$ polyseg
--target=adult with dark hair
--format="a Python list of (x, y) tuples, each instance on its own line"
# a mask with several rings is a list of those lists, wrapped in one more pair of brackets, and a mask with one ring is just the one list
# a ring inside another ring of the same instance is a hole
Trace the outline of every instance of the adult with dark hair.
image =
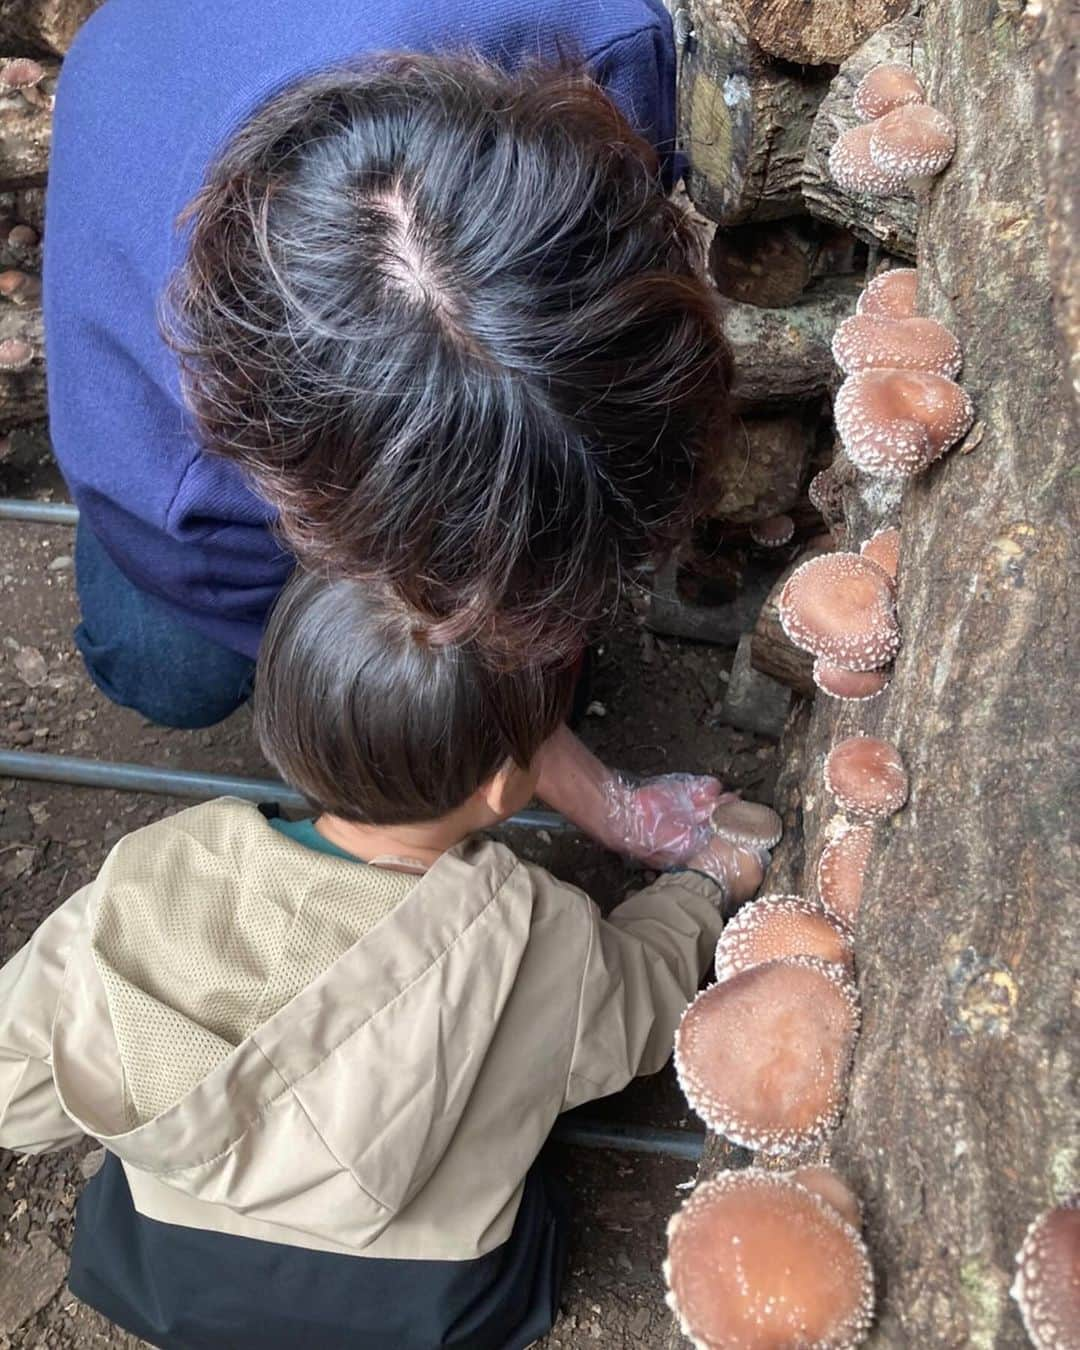
[[(674, 58), (670, 21), (658, 0), (572, 6), (568, 0), (357, 4), (352, 0), (234, 0), (228, 5), (109, 0), (84, 28), (65, 62), (58, 97), (48, 199), (45, 280), (53, 444), (82, 512), (75, 562), (83, 620), (76, 637), (91, 675), (109, 697), (171, 726), (209, 725), (245, 699), (265, 616), (296, 559), (332, 574), (388, 579), (434, 643), (478, 642), (495, 668), (574, 661), (617, 597), (619, 581), (684, 517), (698, 445), (724, 412), (727, 360), (695, 233), (664, 191), (672, 170)], [(607, 771), (564, 729), (544, 752), (540, 793), (608, 844), (662, 864), (698, 848), (721, 787), (712, 779), (667, 778), (640, 789)]]

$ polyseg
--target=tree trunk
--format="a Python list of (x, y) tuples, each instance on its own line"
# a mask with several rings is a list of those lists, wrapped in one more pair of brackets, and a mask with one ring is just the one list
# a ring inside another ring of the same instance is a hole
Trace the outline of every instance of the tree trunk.
[(802, 165), (814, 115), (828, 85), (823, 77), (782, 70), (770, 62), (747, 37), (738, 20), (734, 0), (690, 0), (694, 37), (687, 51), (681, 76), (680, 115), (682, 142), (691, 163), (686, 178), (688, 194), (705, 216), (722, 225), (790, 216), (803, 211), (801, 184)]
[(7, 54), (22, 55), (27, 47), (59, 54), (65, 54), (80, 26), (99, 5), (102, 0), (0, 0), (0, 50)]
[[(1029, 1344), (1009, 1292), (1024, 1228), (1039, 1212), (1078, 1188), (1076, 954), (1080, 946), (1078, 850), (1070, 812), (1080, 716), (1070, 649), (1077, 532), (1074, 455), (1080, 429), (1055, 320), (1049, 241), (1076, 267), (1075, 238), (1046, 208), (1068, 212), (1062, 195), (1048, 195), (1041, 127), (1029, 110), (1054, 99), (1061, 28), (1018, 4), (989, 11), (982, 0), (952, 0), (927, 9), (930, 99), (958, 123), (958, 155), (925, 204), (920, 232), (920, 307), (951, 326), (964, 344), (964, 378), (980, 419), (965, 443), (902, 492), (899, 612), (904, 638), (890, 689), (870, 703), (842, 704), (818, 695), (802, 747), (792, 748), (787, 836), (778, 850), (766, 887), (815, 895), (815, 871), (834, 808), (821, 778), (824, 753), (840, 738), (859, 732), (886, 736), (901, 748), (911, 779), (910, 803), (878, 830), (856, 933), (856, 963), (864, 1015), (845, 1116), (831, 1143), (831, 1157), (862, 1197), (880, 1301), (870, 1347), (1019, 1350)], [(855, 540), (866, 537), (882, 520), (883, 494), (865, 478), (847, 492)], [(726, 1163), (710, 1149), (706, 1172)]]
[(59, 66), (57, 62), (43, 62), (48, 75), (30, 93), (33, 101), (17, 90), (0, 96), (0, 192), (43, 185), (46, 178), (52, 126), (52, 103)]
[(922, 78), (924, 59), (919, 45), (920, 21), (913, 14), (876, 33), (844, 63), (820, 106), (811, 129), (803, 172), (802, 188), (805, 205), (812, 215), (847, 229), (871, 243), (880, 243), (889, 251), (912, 260), (915, 256), (915, 240), (918, 205), (912, 192), (881, 196), (843, 191), (832, 178), (828, 166), (829, 152), (841, 133), (862, 122), (851, 107), (852, 94), (862, 77), (874, 66), (884, 61), (912, 65)]
[(811, 65), (834, 64), (842, 61), (868, 36), (906, 11), (912, 0), (738, 0), (751, 37), (768, 53), (788, 61)]
[(17, 339), (29, 343), (34, 351), (33, 361), (24, 371), (0, 371), (0, 433), (39, 419), (45, 415), (46, 403), (44, 350), (41, 311), (36, 308), (21, 308), (0, 300), (0, 340)]

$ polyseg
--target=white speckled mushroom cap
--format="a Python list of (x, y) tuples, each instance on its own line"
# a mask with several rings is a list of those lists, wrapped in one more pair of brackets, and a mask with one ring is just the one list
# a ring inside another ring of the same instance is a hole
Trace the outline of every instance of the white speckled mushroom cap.
[(850, 826), (826, 844), (818, 863), (817, 876), (818, 895), (825, 909), (849, 927), (854, 927), (862, 899), (864, 878), (873, 847), (874, 831), (872, 826), (862, 824)]
[(856, 1228), (820, 1194), (782, 1174), (750, 1169), (724, 1173), (698, 1185), (668, 1223), (664, 1275), (668, 1288), (667, 1302), (678, 1318), (682, 1332), (698, 1350), (775, 1350), (785, 1346), (816, 1350), (852, 1350), (865, 1339), (873, 1314), (873, 1277), (866, 1248)]
[(923, 101), (924, 93), (914, 71), (910, 66), (898, 63), (882, 63), (869, 71), (858, 84), (852, 97), (852, 107), (859, 116), (867, 120), (876, 119), (898, 107)]
[(1080, 1192), (1040, 1215), (1029, 1227), (1017, 1257), (1017, 1273), (1010, 1292), (1020, 1308), (1025, 1328), (1036, 1350), (1080, 1350), (1080, 1196)]
[(781, 591), (777, 612), (784, 631), (794, 644), (829, 662), (853, 670), (875, 670), (892, 660), (900, 645), (891, 580), (875, 563), (854, 553), (838, 552), (810, 559), (794, 571)]
[(722, 802), (714, 808), (710, 821), (714, 831), (729, 842), (741, 847), (760, 849), (771, 849), (779, 842), (783, 832), (782, 820), (776, 812), (765, 804), (736, 799)]
[(841, 134), (830, 150), (828, 164), (830, 175), (840, 188), (846, 192), (882, 196), (896, 193), (906, 186), (906, 177), (896, 171), (880, 169), (871, 159), (870, 144), (871, 123), (857, 126)]
[(812, 670), (812, 678), (816, 687), (829, 696), (845, 701), (867, 701), (880, 695), (891, 682), (891, 673), (886, 670), (855, 671), (824, 660), (818, 656), (815, 660)]
[(849, 936), (835, 925), (820, 904), (799, 897), (763, 896), (743, 906), (725, 927), (716, 947), (715, 974), (718, 982), (764, 962), (798, 956), (816, 957), (851, 972), (852, 950)]
[(793, 519), (784, 513), (751, 523), (749, 532), (752, 540), (761, 547), (770, 548), (781, 547), (793, 538), (795, 526)]
[(770, 1154), (794, 1154), (823, 1143), (838, 1122), (845, 1097), (847, 1075), (860, 1017), (856, 988), (841, 967), (814, 957), (798, 956), (759, 964), (706, 989), (687, 1007), (675, 1037), (674, 1062), (678, 1079), (689, 1104), (711, 1129), (738, 1144)]
[(860, 546), (860, 554), (874, 562), (884, 570), (895, 583), (898, 576), (901, 535), (897, 527), (887, 527), (878, 531)]
[(832, 342), (833, 358), (842, 372), (848, 375), (865, 369), (894, 369), (926, 371), (954, 379), (962, 366), (962, 354), (959, 342), (949, 329), (935, 320), (924, 318), (895, 319), (880, 315), (855, 314), (842, 322), (835, 331)]
[(876, 315), (897, 319), (915, 317), (918, 270), (914, 268), (894, 268), (877, 275), (860, 294), (856, 306), (857, 314)]
[(907, 800), (909, 784), (907, 772), (897, 748), (888, 741), (861, 735), (842, 740), (830, 751), (824, 766), (825, 785), (846, 813), (857, 819), (868, 820), (885, 818), (899, 810)]
[(942, 172), (951, 160), (956, 144), (955, 130), (949, 118), (939, 111), (924, 104), (911, 104), (888, 113), (869, 124), (868, 153), (874, 168), (883, 174), (900, 176), (905, 182), (930, 177)]
[(923, 471), (966, 433), (973, 419), (973, 408), (967, 393), (951, 380), (926, 372), (874, 369), (847, 376), (834, 400), (834, 421), (845, 450), (852, 461), (865, 472), (880, 477), (906, 477)]

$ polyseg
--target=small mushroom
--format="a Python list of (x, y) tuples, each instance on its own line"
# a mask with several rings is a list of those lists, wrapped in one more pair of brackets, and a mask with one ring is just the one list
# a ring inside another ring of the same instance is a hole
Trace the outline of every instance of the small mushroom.
[(900, 635), (895, 613), (892, 583), (876, 564), (853, 553), (840, 552), (812, 558), (795, 570), (782, 589), (777, 610), (784, 631), (794, 644), (831, 663), (853, 670), (876, 670), (891, 660), (900, 646)]
[(849, 971), (853, 962), (850, 938), (832, 923), (821, 905), (796, 896), (764, 896), (741, 908), (725, 927), (717, 945), (715, 957), (716, 980), (722, 981), (742, 971), (769, 961), (797, 956), (815, 957)]
[(17, 223), (7, 233), (7, 243), (13, 248), (25, 250), (36, 247), (39, 242), (39, 235), (32, 227), (23, 223)]
[(926, 372), (875, 369), (852, 374), (842, 383), (834, 401), (834, 420), (846, 453), (857, 466), (873, 476), (900, 478), (920, 473), (967, 433), (974, 415), (970, 398), (960, 386), (943, 377)]
[(780, 547), (789, 542), (794, 533), (795, 525), (791, 517), (784, 513), (751, 523), (750, 534), (752, 540), (761, 547), (768, 548)]
[(1010, 1293), (1019, 1306), (1026, 1331), (1036, 1350), (1080, 1350), (1080, 1192), (1040, 1215), (1029, 1227), (1016, 1258), (1017, 1272)]
[(847, 1073), (858, 1027), (859, 1005), (854, 985), (842, 968), (814, 957), (799, 956), (766, 962), (738, 973), (700, 993), (688, 1007), (676, 1032), (674, 1058), (677, 1077), (689, 1104), (711, 1129), (742, 1146), (771, 1154), (792, 1153), (823, 1143), (838, 1121), (845, 1096)]
[(895, 583), (898, 576), (900, 544), (901, 540), (900, 531), (895, 527), (887, 527), (877, 532), (860, 546), (860, 554), (870, 559), (883, 569)]
[(923, 102), (924, 93), (912, 67), (897, 63), (883, 63), (873, 68), (858, 84), (853, 95), (852, 106), (857, 115), (867, 120), (876, 119), (897, 108), (909, 104)]
[(938, 110), (923, 104), (909, 104), (888, 113), (869, 124), (868, 153), (874, 168), (884, 175), (899, 176), (906, 184), (928, 179), (942, 172), (951, 160), (956, 144), (955, 130), (950, 119)]
[(34, 358), (34, 348), (24, 340), (16, 338), (0, 339), (0, 371), (9, 372), (19, 372), (30, 366)]
[(857, 126), (841, 134), (830, 150), (828, 164), (831, 176), (842, 190), (853, 193), (863, 193), (878, 196), (893, 194), (905, 187), (906, 179), (902, 173), (880, 169), (871, 158), (870, 145), (872, 128), (876, 122)]
[(849, 701), (865, 701), (876, 697), (891, 683), (890, 671), (880, 669), (865, 671), (856, 671), (826, 661), (819, 657), (814, 662), (812, 676), (815, 686), (831, 697)]
[(914, 317), (916, 313), (917, 268), (894, 268), (877, 275), (862, 292), (856, 304), (856, 314), (875, 315), (897, 319)]
[(0, 272), (0, 295), (19, 306), (36, 304), (40, 300), (42, 288), (40, 278), (17, 269), (10, 269)]
[(854, 928), (862, 898), (865, 873), (873, 849), (874, 831), (870, 825), (851, 825), (826, 845), (820, 857), (817, 872), (817, 884), (819, 897), (824, 908), (850, 928)]
[(859, 735), (844, 740), (833, 748), (825, 762), (824, 775), (826, 786), (846, 813), (860, 820), (870, 820), (888, 817), (900, 809), (908, 797), (908, 776), (899, 752), (892, 743), (872, 737)]
[(714, 808), (711, 823), (716, 833), (736, 846), (758, 849), (772, 849), (779, 841), (783, 834), (782, 820), (776, 812), (764, 804), (736, 799), (722, 802)]
[(866, 1338), (873, 1312), (873, 1276), (866, 1248), (856, 1228), (825, 1198), (786, 1176), (757, 1169), (726, 1172), (697, 1186), (669, 1222), (664, 1275), (668, 1288), (667, 1300), (683, 1332), (698, 1350), (777, 1350), (781, 1347), (813, 1347), (817, 1350), (852, 1350)]
[(19, 57), (0, 61), (0, 91), (24, 91), (32, 88), (39, 84), (46, 74), (45, 68), (32, 58)]
[(842, 322), (835, 331), (832, 343), (833, 358), (843, 373), (849, 375), (862, 370), (881, 368), (926, 371), (954, 379), (963, 363), (960, 344), (950, 330), (933, 319), (919, 318), (895, 319), (879, 315), (855, 314)]
[(810, 1165), (797, 1169), (789, 1174), (792, 1181), (819, 1196), (834, 1208), (856, 1231), (862, 1227), (862, 1208), (857, 1196), (844, 1179), (832, 1168), (822, 1165)]

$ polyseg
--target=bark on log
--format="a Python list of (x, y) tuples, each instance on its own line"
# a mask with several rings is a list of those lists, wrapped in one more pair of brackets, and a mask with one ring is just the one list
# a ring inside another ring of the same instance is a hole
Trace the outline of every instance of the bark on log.
[(35, 97), (33, 102), (17, 90), (0, 96), (0, 191), (41, 186), (46, 180), (52, 125), (52, 104), (59, 67), (57, 62), (42, 62), (47, 71), (46, 77), (31, 92)]
[[(815, 700), (798, 777), (797, 837), (783, 840), (766, 885), (813, 895), (816, 866), (834, 811), (820, 772), (828, 746), (855, 732), (883, 735), (899, 745), (912, 781), (908, 807), (879, 828), (856, 931), (856, 963), (864, 1014), (846, 1113), (831, 1146), (832, 1158), (865, 1202), (867, 1237), (878, 1276), (879, 1315), (868, 1344), (872, 1349), (1023, 1350), (1029, 1343), (1009, 1292), (1017, 1249), (1032, 1217), (1078, 1188), (1076, 952), (1080, 949), (1080, 881), (1073, 797), (1080, 709), (1071, 654), (1077, 528), (1073, 457), (1080, 429), (1056, 332), (1048, 240), (1066, 247), (1074, 267), (1076, 239), (1047, 218), (1046, 170), (1037, 145), (1043, 131), (1031, 115), (1056, 67), (1052, 28), (1020, 5), (988, 10), (981, 0), (955, 0), (929, 9), (926, 36), (932, 99), (958, 122), (958, 156), (926, 202), (920, 228), (920, 308), (952, 326), (964, 345), (964, 378), (980, 418), (965, 444), (902, 492), (899, 610), (904, 639), (890, 689), (868, 704)], [(861, 539), (881, 522), (882, 496), (863, 480), (851, 493), (850, 521)], [(724, 1163), (710, 1150), (706, 1172)]]
[(795, 304), (815, 278), (828, 275), (851, 274), (864, 269), (865, 249), (848, 231), (821, 226), (805, 218), (793, 220), (745, 225), (716, 231), (709, 253), (709, 270), (719, 293), (729, 299), (766, 308), (779, 308)]
[(813, 658), (807, 653), (795, 647), (786, 636), (780, 623), (778, 612), (779, 596), (793, 570), (818, 552), (807, 550), (779, 577), (769, 594), (757, 617), (751, 638), (751, 661), (754, 668), (812, 700), (816, 691), (812, 676)]
[(33, 362), (24, 370), (16, 372), (0, 372), (0, 433), (42, 418), (46, 409), (45, 370), (42, 317), (39, 309), (20, 308), (5, 302), (0, 304), (0, 340), (17, 339), (27, 342), (34, 348)]
[(746, 36), (737, 17), (735, 0), (690, 0), (694, 36), (685, 56), (681, 78), (679, 111), (682, 142), (691, 163), (686, 176), (688, 194), (705, 216), (723, 225), (788, 217), (802, 211), (801, 173), (814, 114), (827, 89), (827, 78), (777, 68)]
[(799, 499), (815, 437), (817, 410), (771, 418), (737, 418), (722, 443), (711, 450), (703, 487), (701, 515), (737, 524), (747, 523), (790, 511)]
[(68, 50), (77, 31), (103, 0), (0, 0), (0, 50), (6, 54), (21, 55), (27, 47), (62, 55)]
[(836, 326), (853, 312), (862, 281), (859, 277), (824, 278), (807, 290), (798, 303), (785, 309), (763, 309), (755, 306), (732, 303), (725, 306), (724, 331), (732, 351), (734, 367), (732, 397), (742, 410), (775, 408), (777, 404), (815, 400), (839, 383), (839, 375), (831, 355), (831, 339)]
[(914, 14), (878, 31), (842, 65), (817, 113), (811, 131), (803, 172), (803, 195), (806, 207), (813, 216), (851, 230), (859, 237), (909, 259), (914, 259), (918, 208), (914, 193), (906, 192), (885, 196), (845, 192), (833, 181), (828, 168), (828, 154), (840, 134), (863, 121), (851, 109), (852, 94), (862, 77), (874, 66), (882, 62), (897, 62), (913, 65), (922, 79), (925, 62), (919, 43), (920, 21)]
[(843, 60), (870, 35), (905, 12), (912, 0), (738, 0), (750, 35), (767, 53), (788, 61), (812, 65), (835, 64)]

